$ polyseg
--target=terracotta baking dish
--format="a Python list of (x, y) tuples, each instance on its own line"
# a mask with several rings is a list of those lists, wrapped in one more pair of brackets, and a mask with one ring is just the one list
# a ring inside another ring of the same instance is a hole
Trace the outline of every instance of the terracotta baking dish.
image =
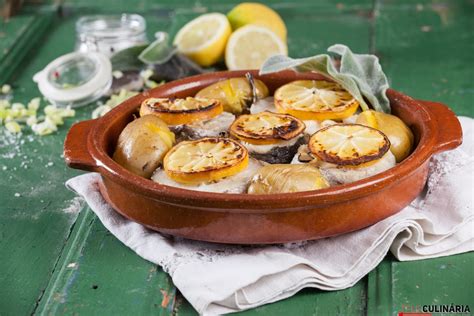
[[(371, 225), (399, 211), (411, 202), (422, 190), (426, 182), (430, 158), (437, 153), (455, 148), (462, 143), (462, 129), (454, 113), (446, 106), (439, 103), (415, 100), (394, 90), (388, 91), (393, 113), (406, 122), (414, 132), (416, 139), (416, 148), (410, 156), (390, 170), (360, 181), (316, 191), (270, 195), (224, 194), (193, 191), (158, 184), (130, 173), (112, 160), (111, 156), (120, 132), (133, 118), (142, 100), (148, 97), (182, 97), (194, 95), (200, 89), (217, 81), (227, 78), (244, 76), (247, 71), (231, 71), (200, 75), (172, 82), (136, 96), (124, 102), (100, 119), (83, 121), (73, 125), (66, 138), (64, 148), (65, 161), (70, 167), (100, 173), (103, 180), (101, 190), (105, 198), (124, 216), (162, 233), (198, 240), (223, 243), (252, 244), (281, 243), (316, 239), (354, 231)], [(317, 74), (299, 74), (289, 71), (259, 77), (257, 71), (252, 71), (253, 75), (266, 83), (272, 93), (279, 86), (297, 79), (319, 79), (324, 77)]]

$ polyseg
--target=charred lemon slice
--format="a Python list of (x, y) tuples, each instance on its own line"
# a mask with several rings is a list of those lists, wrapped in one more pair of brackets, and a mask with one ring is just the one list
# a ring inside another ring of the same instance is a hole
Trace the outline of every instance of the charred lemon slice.
[(213, 118), (217, 116), (223, 112), (223, 106), (218, 100), (212, 99), (188, 97), (184, 99), (176, 98), (150, 98), (143, 101), (140, 110), (140, 117), (149, 114), (156, 115), (169, 125), (175, 125), (188, 124)]
[(219, 180), (236, 174), (244, 170), (248, 164), (248, 150), (237, 142), (227, 138), (204, 138), (199, 140), (181, 142), (170, 150), (165, 156), (163, 165), (166, 173), (170, 178), (179, 183), (195, 185)]
[(237, 118), (230, 127), (230, 133), (235, 137), (249, 143), (258, 145), (273, 144), (283, 140), (289, 140), (301, 134), (305, 128), (305, 124), (300, 120), (290, 115), (274, 113), (265, 111), (256, 114), (246, 115), (242, 115)]
[(290, 114), (302, 120), (313, 120), (344, 119), (354, 114), (359, 106), (359, 104), (354, 97), (338, 84), (336, 83), (323, 80), (298, 80), (285, 85), (279, 88), (274, 95), (275, 100), (274, 102), (278, 112)]
[(308, 146), (311, 152), (325, 162), (346, 166), (357, 166), (369, 163), (379, 159), (390, 149), (390, 142), (386, 135), (378, 130), (365, 126), (357, 124), (335, 124), (319, 130), (311, 136)]

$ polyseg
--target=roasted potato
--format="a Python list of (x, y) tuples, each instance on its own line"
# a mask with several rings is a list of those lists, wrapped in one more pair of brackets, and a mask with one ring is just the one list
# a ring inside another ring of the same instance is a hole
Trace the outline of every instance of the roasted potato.
[[(243, 77), (241, 78), (233, 78), (217, 82), (199, 91), (196, 95), (197, 98), (207, 98), (220, 100), (224, 107), (224, 111), (230, 112), (236, 114), (242, 113), (252, 99), (252, 89), (247, 79)], [(261, 80), (254, 79), (254, 81), (257, 93), (257, 98), (264, 98), (268, 96), (269, 92), (265, 84)]]
[(286, 193), (321, 189), (329, 187), (329, 183), (320, 172), (318, 168), (308, 164), (272, 164), (262, 167), (254, 176), (251, 181), (248, 191), (249, 194), (265, 194)]
[(129, 123), (121, 133), (119, 137), (116, 149), (112, 158), (123, 167), (135, 174), (144, 177), (149, 178), (155, 170), (162, 162), (165, 155), (173, 146), (175, 142), (175, 135), (169, 129), (166, 123), (156, 116), (152, 115), (146, 115)]
[(397, 162), (399, 162), (406, 158), (411, 153), (414, 143), (414, 135), (408, 126), (398, 117), (390, 114), (369, 110), (361, 113), (357, 118), (356, 123), (372, 127), (377, 129), (384, 133), (389, 138), (391, 145), (390, 150), (394, 155)]

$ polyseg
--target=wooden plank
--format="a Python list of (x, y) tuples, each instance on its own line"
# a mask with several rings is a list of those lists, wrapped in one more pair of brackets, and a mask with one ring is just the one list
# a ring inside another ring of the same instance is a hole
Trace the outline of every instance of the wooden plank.
[[(81, 208), (78, 198), (64, 187), (64, 181), (81, 172), (66, 168), (62, 155), (63, 140), (68, 129), (73, 122), (90, 118), (93, 105), (77, 110), (76, 118), (67, 121), (57, 134), (44, 137), (37, 137), (28, 132), (20, 137), (11, 137), (2, 132), (0, 136), (0, 168), (1, 172), (0, 193), (0, 252), (7, 255), (0, 260), (0, 285), (0, 314), (6, 315), (31, 314), (42, 297), (51, 298), (50, 291), (43, 295), (52, 275), (61, 275), (67, 255), (57, 260), (63, 249), (75, 248), (70, 244), (76, 244), (80, 230), (71, 231)], [(53, 59), (74, 49), (75, 35), (74, 24), (78, 17), (70, 14), (49, 28), (46, 40), (41, 35), (41, 29), (33, 29), (31, 42), (36, 44), (38, 39), (43, 39), (44, 43), (36, 48), (23, 63), (17, 63), (14, 71), (15, 77), (7, 81), (15, 88), (14, 95), (15, 101), (27, 102), (31, 98), (40, 95), (31, 77)], [(163, 280), (155, 283), (156, 291), (151, 293), (160, 293), (159, 289), (169, 282), (165, 274), (160, 272), (154, 280)], [(150, 18), (150, 36), (163, 25), (163, 21), (155, 22)], [(49, 288), (58, 288), (57, 277), (52, 279)], [(14, 29), (15, 18), (9, 24)], [(19, 19), (17, 23), (23, 23), (25, 19)], [(136, 260), (145, 262), (135, 256)], [(22, 54), (29, 51), (25, 48)], [(119, 249), (126, 250), (119, 245)]]
[(92, 211), (87, 210), (78, 221), (77, 230), (73, 231), (74, 238), (68, 240), (68, 245), (60, 261), (62, 265), (55, 274), (36, 313), (42, 315), (66, 315), (77, 314), (90, 315), (94, 314), (109, 315), (127, 315), (170, 314), (174, 301), (174, 288), (168, 276), (155, 265), (140, 258), (135, 253), (124, 246), (102, 226)]
[[(474, 44), (473, 24), (474, 16), (474, 6), (468, 1), (432, 1), (410, 2), (378, 1), (376, 8), (375, 49), (390, 80), (393, 88), (400, 90), (414, 97), (444, 102), (452, 107), (457, 114), (474, 117), (474, 109), (472, 105), (474, 90), (474, 82), (472, 73)], [(398, 311), (409, 311), (426, 304), (472, 304), (472, 294), (469, 290), (474, 282), (474, 254), (470, 253), (455, 256), (411, 262), (399, 262), (390, 256), (369, 275), (367, 311), (369, 315), (396, 315)]]
[(405, 310), (412, 307), (413, 309), (421, 305), (469, 305), (472, 313), (473, 295), (472, 291), (474, 282), (474, 252), (465, 254), (413, 262), (393, 262), (393, 305), (400, 310), (405, 306)]
[[(18, 253), (18, 257), (8, 258), (2, 262), (0, 268), (8, 273), (0, 277), (3, 285), (14, 287), (23, 292), (23, 286), (28, 286), (27, 293), (23, 293), (24, 307), (10, 297), (11, 293), (1, 293), (0, 310), (7, 314), (30, 313), (34, 310), (39, 314), (67, 314), (82, 311), (87, 314), (97, 311), (124, 313), (140, 312), (153, 313), (161, 310), (169, 315), (174, 302), (174, 289), (167, 275), (154, 265), (143, 260), (121, 244), (111, 235), (105, 229), (90, 211), (83, 211), (76, 224), (72, 226), (77, 216), (62, 212), (62, 204), (72, 199), (76, 201), (73, 194), (64, 188), (64, 181), (79, 172), (66, 168), (61, 155), (64, 136), (72, 122), (89, 118), (94, 105), (78, 109), (76, 119), (68, 121), (59, 134), (42, 138), (24, 135), (28, 140), (29, 148), (19, 147), (16, 154), (23, 156), (28, 149), (37, 157), (31, 162), (46, 161), (28, 172), (19, 172), (15, 160), (0, 160), (7, 168), (19, 183), (29, 183), (33, 186), (43, 186), (44, 193), (36, 199), (28, 199), (28, 205), (18, 204), (19, 198), (10, 202), (15, 206), (11, 211), (12, 219), (1, 233), (11, 235), (0, 244), (1, 251), (10, 252), (19, 246), (15, 239), (20, 232), (28, 227), (32, 234), (26, 234), (24, 238), (31, 247), (38, 250), (33, 253)], [(15, 95), (21, 100), (27, 100), (37, 92), (35, 84), (31, 82), (32, 75), (57, 56), (74, 49), (74, 23), (80, 15), (70, 10), (60, 23), (54, 25), (47, 40), (37, 53), (36, 58), (19, 73), (19, 79), (12, 82), (19, 88)], [(45, 211), (47, 218), (36, 226), (28, 220), (30, 208), (39, 203), (40, 197), (51, 206)], [(154, 20), (152, 16), (148, 16), (150, 39), (155, 31), (165, 27), (169, 20)], [(15, 189), (5, 181), (1, 183), (12, 191), (6, 192), (9, 198), (15, 196), (16, 191), (22, 192), (24, 188), (21, 184)], [(5, 149), (5, 156), (15, 150), (16, 145), (7, 145)], [(34, 267), (35, 260), (49, 261), (45, 266)], [(23, 214), (28, 219), (27, 223), (19, 223), (18, 214)], [(108, 299), (111, 295), (116, 298), (113, 302), (116, 309), (108, 305)], [(34, 286), (24, 279), (38, 280), (39, 286)], [(56, 231), (51, 237), (49, 232), (42, 232), (55, 227)], [(43, 175), (45, 169), (46, 164), (51, 175)], [(35, 259), (22, 262), (21, 257)], [(69, 219), (68, 223), (62, 222), (62, 217)], [(18, 280), (17, 274), (25, 275)], [(38, 307), (34, 307), (39, 300)]]
[(388, 255), (368, 276), (367, 289), (367, 315), (389, 315), (398, 310), (393, 304), (393, 300), (392, 296), (393, 292), (392, 284), (393, 280), (392, 275), (392, 264), (393, 260), (392, 256)]
[[(184, 0), (180, 1), (170, 0), (160, 0), (159, 2), (152, 0), (140, 0), (134, 2), (134, 12), (143, 12), (152, 11), (161, 8), (167, 8), (173, 11), (183, 9), (193, 10), (195, 13), (214, 12), (221, 12), (225, 13), (229, 10), (243, 1), (237, 0), (226, 0), (225, 2), (220, 0), (207, 0), (203, 1), (195, 0)], [(261, 2), (279, 11), (284, 8), (305, 7), (309, 9), (308, 13), (316, 14), (322, 10), (327, 12), (330, 9), (341, 10), (345, 9), (353, 11), (369, 9), (373, 8), (373, 0), (354, 0), (334, 1), (330, 0), (310, 1), (306, 0), (297, 2), (277, 0), (267, 0)], [(130, 11), (130, 2), (126, 0), (104, 0), (99, 2), (88, 0), (77, 0), (73, 1), (65, 1), (65, 6), (82, 10), (117, 12), (122, 11)]]
[(21, 15), (11, 19), (0, 24), (0, 70), (0, 84), (6, 83), (14, 74), (15, 70), (19, 67), (24, 59), (33, 47), (37, 46), (45, 34), (48, 27), (53, 21), (56, 14), (56, 8), (53, 6), (46, 6), (34, 14), (23, 12)]
[(441, 101), (452, 107), (457, 114), (470, 116), (474, 115), (472, 104), (474, 97), (472, 66), (474, 62), (474, 5), (469, 1), (427, 1), (423, 4), (409, 3), (401, 6), (381, 3), (377, 5), (376, 40), (376, 53), (380, 56), (384, 70), (390, 79), (392, 87), (416, 98)]
[(474, 281), (474, 271), (473, 267), (474, 253), (469, 253), (453, 256), (410, 262), (399, 262), (392, 256), (388, 256), (369, 276), (367, 295), (367, 315), (396, 315), (400, 312), (421, 311), (422, 305), (447, 305), (451, 304), (460, 305), (472, 305), (472, 294), (470, 290)]
[[(289, 55), (293, 57), (306, 57), (326, 52), (326, 48), (336, 43), (341, 43), (350, 46), (354, 51), (367, 52), (371, 42), (371, 32), (372, 6), (367, 5), (363, 2), (357, 6), (328, 4), (307, 2), (297, 4), (295, 3), (284, 3), (274, 4), (273, 6), (283, 18), (286, 24), (288, 31), (288, 39)], [(228, 12), (232, 7), (232, 5), (221, 5), (205, 6), (199, 11), (193, 8), (180, 8), (176, 9), (176, 14), (173, 19), (173, 23), (169, 30), (170, 35), (174, 36), (183, 25), (204, 12), (211, 11)]]
[[(73, 228), (79, 206), (74, 204), (73, 194), (64, 189), (62, 182), (77, 172), (65, 168), (60, 156), (63, 138), (71, 119), (58, 135), (44, 138), (33, 137), (25, 139), (25, 144), (0, 142), (0, 166), (7, 166), (7, 180), (0, 182), (1, 195), (0, 200), (0, 252), (13, 254), (0, 262), (0, 271), (7, 271), (0, 278), (0, 309), (5, 315), (31, 313), (40, 298), (37, 313), (46, 314), (157, 314), (168, 314), (173, 307), (176, 314), (195, 314), (191, 306), (179, 294), (174, 307), (174, 290), (167, 275), (149, 263), (139, 258), (108, 233), (89, 211), (83, 211)], [(412, 304), (449, 294), (456, 285), (467, 286), (472, 279), (459, 280), (460, 271), (472, 271), (472, 254), (453, 257), (437, 266), (441, 259), (409, 263), (385, 261), (370, 277), (367, 292), (364, 280), (351, 289), (335, 292), (304, 290), (293, 298), (258, 308), (246, 313), (294, 314), (324, 314), (359, 315), (365, 313), (365, 297), (369, 296), (368, 314), (384, 311), (392, 312), (404, 301), (403, 292), (412, 295), (413, 279), (429, 285), (422, 292), (413, 290)], [(279, 9), (289, 26), (291, 52), (292, 56), (303, 56), (321, 52), (332, 43), (339, 42), (349, 44), (355, 51), (366, 52), (371, 43), (371, 1), (352, 1), (339, 4), (324, 2), (313, 4), (309, 2), (297, 4), (271, 2), (273, 6)], [(413, 6), (408, 2), (401, 7), (378, 4), (382, 24), (376, 24), (377, 40), (373, 43), (393, 81), (394, 87), (420, 97), (435, 98), (428, 85), (416, 90), (416, 79), (404, 80), (407, 67), (419, 64), (417, 51), (427, 54), (416, 42), (418, 33), (409, 28), (402, 33), (386, 26), (416, 24), (417, 15), (406, 9)], [(30, 77), (53, 58), (70, 51), (74, 45), (74, 23), (80, 13), (118, 12), (129, 7), (129, 2), (114, 2), (107, 5), (84, 1), (76, 5), (68, 4), (60, 24), (55, 24), (45, 42), (31, 57), (35, 56), (17, 72), (19, 78), (11, 83), (18, 87), (17, 96), (25, 101), (38, 93)], [(175, 31), (191, 17), (202, 12), (217, 10), (226, 11), (233, 5), (213, 2), (179, 2), (175, 17), (172, 2), (156, 3), (145, 1), (136, 5), (137, 12), (146, 14), (150, 38), (155, 31), (170, 29)], [(448, 86), (457, 92), (452, 96), (448, 93), (441, 95), (445, 103), (466, 96), (457, 108), (458, 112), (472, 115), (468, 102), (472, 95), (472, 86), (462, 84), (468, 81), (468, 71), (460, 69), (462, 64), (472, 64), (468, 54), (461, 54), (461, 63), (451, 58), (442, 72), (430, 70), (430, 76), (445, 73), (452, 78), (460, 70), (460, 79), (447, 80)], [(454, 25), (434, 29), (440, 37), (472, 40), (472, 35), (450, 34), (471, 27), (469, 17), (457, 16)], [(429, 278), (414, 278), (424, 270), (439, 278), (455, 277), (453, 282), (441, 285), (442, 291), (425, 290), (442, 283)], [(401, 281), (393, 279), (395, 291), (383, 286), (395, 272), (399, 275), (407, 275)], [(393, 43), (405, 38), (406, 32), (414, 34), (407, 37), (409, 54)], [(437, 50), (443, 43), (433, 36), (425, 42)], [(91, 106), (78, 110), (78, 119), (89, 118)], [(455, 294), (459, 302), (467, 302), (465, 293)], [(53, 162), (54, 168), (32, 168)], [(17, 200), (14, 193), (20, 193), (29, 199)], [(473, 51), (469, 44), (454, 46)], [(19, 170), (25, 160), (29, 169)], [(423, 1), (423, 8), (431, 7), (429, 1)], [(383, 309), (389, 302), (394, 309)], [(407, 64), (395, 62), (407, 59)], [(75, 211), (64, 214), (63, 209)]]
[[(55, 137), (44, 138), (28, 135), (16, 138), (6, 135), (2, 129), (0, 137), (0, 193), (0, 252), (2, 256), (0, 263), (0, 310), (3, 315), (29, 314), (33, 311), (40, 295), (49, 280), (60, 253), (81, 206), (73, 194), (64, 189), (63, 183), (70, 175), (66, 175), (62, 157), (62, 140), (65, 134), (65, 129)], [(38, 57), (36, 63), (25, 57), (44, 37), (47, 26), (51, 25), (54, 15), (54, 11), (42, 10), (34, 15), (25, 14), (18, 19), (11, 19), (5, 29), (5, 40), (2, 47), (4, 53), (0, 63), (1, 80), (6, 81), (8, 76), (23, 74), (22, 78), (8, 80), (14, 88), (15, 100), (25, 102), (31, 98), (39, 95), (31, 79), (32, 75), (44, 66), (39, 58), (48, 58), (48, 51), (38, 47), (33, 54)]]

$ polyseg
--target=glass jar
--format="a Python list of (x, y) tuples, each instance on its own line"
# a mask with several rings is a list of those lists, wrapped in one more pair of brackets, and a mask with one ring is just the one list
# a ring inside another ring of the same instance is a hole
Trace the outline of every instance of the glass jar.
[(134, 46), (148, 43), (146, 35), (146, 24), (145, 20), (142, 16), (135, 14), (122, 14), (120, 15), (94, 15), (81, 17), (76, 23), (76, 51), (85, 52), (99, 52), (104, 54), (109, 57), (119, 51)]

